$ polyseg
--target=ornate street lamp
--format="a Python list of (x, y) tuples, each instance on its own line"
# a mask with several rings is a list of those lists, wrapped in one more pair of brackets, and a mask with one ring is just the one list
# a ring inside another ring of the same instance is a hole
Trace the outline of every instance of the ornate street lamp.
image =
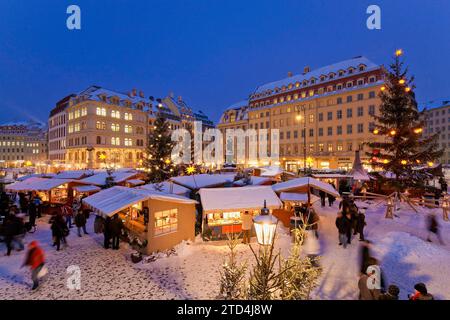
[(275, 233), (276, 227), (278, 222), (277, 218), (270, 214), (270, 210), (266, 206), (266, 200), (264, 200), (264, 206), (261, 210), (260, 215), (253, 218), (257, 239), (258, 243), (263, 246), (270, 246), (273, 244)]

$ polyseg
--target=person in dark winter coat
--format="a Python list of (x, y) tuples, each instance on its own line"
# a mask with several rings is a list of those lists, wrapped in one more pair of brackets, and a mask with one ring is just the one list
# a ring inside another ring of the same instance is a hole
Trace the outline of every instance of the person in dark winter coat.
[(6, 255), (9, 256), (11, 253), (13, 247), (13, 243), (19, 244), (19, 250), (23, 250), (24, 246), (22, 242), (22, 237), (25, 232), (23, 220), (11, 213), (4, 221), (4, 239), (7, 249)]
[(34, 201), (30, 201), (28, 206), (29, 220), (30, 227), (34, 227), (36, 225), (35, 220), (36, 222), (37, 213), (37, 209), (36, 205)]
[(390, 285), (387, 292), (383, 293), (379, 296), (379, 300), (399, 300), (399, 296), (400, 290), (396, 285)]
[(434, 298), (432, 294), (428, 293), (428, 291), (425, 284), (423, 283), (418, 283), (414, 286), (415, 292), (413, 295), (408, 295), (409, 299), (414, 301), (417, 300), (434, 300)]
[(343, 215), (342, 216), (342, 212), (338, 212), (337, 217), (335, 223), (338, 230), (339, 236), (339, 245), (343, 245), (344, 248), (346, 248), (347, 244), (347, 230), (350, 226)]
[(67, 234), (68, 236), (69, 230), (63, 217), (61, 214), (57, 214), (53, 219), (51, 227), (53, 239), (54, 241), (53, 245), (55, 246), (55, 244), (58, 252), (60, 249), (61, 241), (65, 244), (67, 244), (66, 239)]
[(38, 244), (37, 241), (33, 241), (28, 245), (28, 250), (25, 261), (23, 266), (30, 266), (32, 273), (33, 286), (32, 289), (33, 290), (37, 289), (38, 285), (39, 285), (38, 276), (39, 273), (44, 266), (45, 262), (45, 257), (44, 252)]
[(427, 239), (428, 242), (431, 242), (431, 235), (434, 233), (441, 244), (445, 244), (444, 243), (439, 231), (439, 225), (435, 214), (431, 214), (426, 218), (428, 219), (427, 224), (428, 222), (428, 229), (429, 233)]
[(112, 249), (117, 250), (119, 249), (119, 238), (121, 234), (123, 227), (123, 223), (121, 219), (119, 218), (118, 214), (116, 214), (111, 222), (111, 227), (110, 225), (111, 230), (112, 244)]
[(364, 215), (363, 211), (359, 211), (357, 216), (356, 219), (357, 223), (356, 224), (356, 230), (360, 237), (359, 238), (360, 241), (364, 241), (365, 240), (364, 235), (364, 228), (366, 224), (365, 219), (365, 213)]
[(75, 224), (77, 228), (78, 232), (78, 236), (81, 237), (81, 229), (83, 230), (84, 234), (88, 234), (86, 230), (86, 218), (84, 213), (80, 210), (79, 209), (74, 219), (75, 220)]
[(104, 248), (109, 250), (111, 238), (112, 237), (111, 232), (111, 226), (112, 222), (110, 217), (107, 217), (104, 222), (103, 230), (104, 238)]
[(346, 223), (345, 226), (347, 227), (345, 228), (347, 239), (347, 244), (351, 244), (352, 232), (352, 217), (350, 212), (347, 212), (345, 216), (344, 215), (344, 219)]
[(146, 226), (146, 229), (149, 222), (149, 209), (148, 207), (144, 207), (142, 212), (144, 221), (144, 225)]
[(324, 191), (320, 190), (319, 193), (320, 198), (321, 202), (321, 207), (325, 207), (325, 205), (326, 193)]

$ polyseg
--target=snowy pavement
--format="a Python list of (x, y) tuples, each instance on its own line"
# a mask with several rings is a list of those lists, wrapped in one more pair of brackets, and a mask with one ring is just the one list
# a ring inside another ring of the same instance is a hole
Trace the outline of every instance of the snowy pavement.
[[(127, 245), (122, 244), (119, 251), (106, 250), (101, 247), (103, 236), (92, 234), (78, 238), (75, 227), (68, 238), (69, 246), (58, 253), (51, 245), (51, 234), (48, 223), (40, 221), (37, 233), (26, 235), (26, 243), (37, 238), (46, 252), (49, 272), (38, 291), (32, 293), (30, 275), (28, 268), (20, 268), (24, 258), (24, 252), (14, 252), (10, 257), (0, 256), (0, 297), (7, 299), (216, 299), (219, 289), (219, 271), (228, 250), (224, 242), (205, 242), (185, 243), (178, 246), (176, 255), (159, 258), (155, 262), (134, 264), (129, 260), (130, 250)], [(446, 246), (426, 242), (425, 221), (425, 213), (416, 214), (410, 209), (406, 208), (398, 212), (400, 217), (393, 220), (384, 219), (384, 206), (371, 206), (367, 211), (366, 237), (374, 242), (374, 253), (382, 262), (382, 268), (388, 284), (395, 283), (401, 288), (401, 299), (406, 299), (406, 295), (411, 292), (415, 283), (421, 281), (426, 283), (430, 291), (437, 299), (450, 299), (450, 280), (447, 276), (450, 272), (450, 223), (440, 221)], [(316, 209), (321, 216), (320, 233), (323, 273), (319, 287), (314, 291), (313, 298), (320, 299), (356, 299), (358, 295), (357, 285), (358, 277), (358, 241), (353, 241), (351, 246), (344, 249), (337, 245), (337, 233), (334, 223), (337, 207), (321, 208), (316, 203)], [(69, 290), (66, 285), (68, 276), (66, 269), (71, 265), (78, 265), (81, 270), (81, 290)], [(290, 238), (284, 229), (280, 228), (276, 245), (284, 256), (288, 254), (290, 246)], [(254, 259), (247, 245), (239, 245), (237, 249), (239, 261), (246, 261), (251, 265)], [(93, 218), (89, 220), (88, 232), (92, 231)], [(0, 246), (1, 253), (6, 252), (3, 242)]]

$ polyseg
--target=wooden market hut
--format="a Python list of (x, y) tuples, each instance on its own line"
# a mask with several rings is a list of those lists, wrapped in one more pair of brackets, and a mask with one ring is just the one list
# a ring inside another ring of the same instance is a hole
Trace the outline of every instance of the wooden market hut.
[(246, 186), (235, 188), (204, 188), (199, 190), (203, 215), (202, 220), (202, 227), (203, 231), (210, 230), (212, 239), (226, 239), (228, 234), (233, 233), (240, 233), (242, 230), (242, 224), (241, 215), (244, 211), (248, 211), (254, 215), (258, 215), (266, 200), (266, 207), (271, 211), (281, 208), (282, 204), (278, 197), (270, 186)]
[[(167, 193), (140, 189), (134, 189), (118, 186), (103, 190), (89, 197), (83, 199), (83, 204), (94, 211), (96, 214), (105, 218), (114, 216), (116, 213), (123, 220), (126, 228), (130, 233), (143, 241), (144, 239), (148, 241), (148, 245), (141, 249), (143, 253), (150, 254), (154, 252), (170, 249), (184, 240), (189, 240), (194, 241), (195, 237), (195, 209), (196, 201), (185, 197)], [(141, 213), (145, 207), (149, 208), (149, 221), (148, 226), (144, 225), (143, 215)]]

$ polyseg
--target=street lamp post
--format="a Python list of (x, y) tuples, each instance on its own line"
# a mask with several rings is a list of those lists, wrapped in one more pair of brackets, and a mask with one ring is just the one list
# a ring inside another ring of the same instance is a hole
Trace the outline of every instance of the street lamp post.
[[(303, 126), (302, 130), (303, 142), (303, 151), (304, 173), (306, 176), (306, 166), (307, 162), (306, 147), (306, 108), (303, 106), (299, 106), (301, 107), (296, 109), (298, 113), (296, 117), (297, 121), (301, 121), (303, 117)], [(303, 113), (303, 115), (300, 114), (300, 111), (304, 112)]]
[(274, 240), (276, 228), (278, 222), (277, 218), (270, 214), (270, 210), (266, 207), (266, 200), (264, 200), (264, 206), (261, 210), (261, 214), (253, 218), (254, 225), (258, 243), (262, 246), (266, 247), (272, 245)]

